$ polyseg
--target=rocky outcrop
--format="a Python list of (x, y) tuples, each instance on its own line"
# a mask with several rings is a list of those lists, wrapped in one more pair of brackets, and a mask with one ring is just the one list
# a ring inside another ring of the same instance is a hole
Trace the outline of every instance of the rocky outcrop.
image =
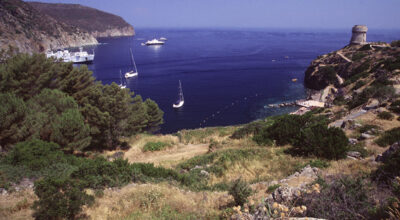
[(77, 4), (59, 4), (61, 3), (54, 4), (34, 2), (30, 2), (29, 4), (39, 11), (50, 16), (56, 20), (67, 24), (73, 26), (77, 27), (89, 33), (95, 37), (108, 37), (131, 36), (135, 34), (133, 27), (120, 17), (109, 13), (92, 8), (84, 6)]
[(21, 52), (26, 52), (30, 53), (35, 52), (43, 52), (49, 49), (55, 49), (69, 47), (74, 47), (83, 45), (98, 44), (97, 40), (91, 34), (76, 27), (60, 22), (49, 16), (38, 11), (28, 4), (20, 0), (2, 0), (0, 3), (0, 49), (4, 49), (7, 50), (10, 46), (16, 48)]
[(386, 162), (391, 156), (392, 155), (398, 151), (400, 150), (400, 142), (397, 142), (393, 144), (389, 147), (389, 149), (385, 151), (382, 155), (378, 155), (376, 158), (376, 161), (379, 162)]

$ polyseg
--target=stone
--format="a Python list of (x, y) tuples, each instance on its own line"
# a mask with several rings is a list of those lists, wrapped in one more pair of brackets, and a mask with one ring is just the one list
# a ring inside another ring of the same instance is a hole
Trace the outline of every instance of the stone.
[(375, 137), (376, 136), (365, 133), (362, 133), (359, 138), (361, 140), (370, 139)]
[(380, 162), (386, 162), (390, 157), (390, 156), (399, 150), (400, 150), (400, 142), (397, 142), (393, 144), (389, 147), (389, 149), (384, 152), (383, 153), (382, 155), (378, 155), (375, 160), (375, 161)]
[(356, 158), (361, 158), (361, 153), (356, 151), (349, 151), (348, 153), (347, 151), (347, 156), (353, 157)]
[(354, 138), (349, 138), (349, 143), (350, 145), (354, 145), (358, 143), (358, 140)]
[(200, 173), (201, 175), (205, 177), (209, 177), (210, 174), (206, 171), (205, 170), (201, 170)]
[(365, 110), (369, 110), (378, 108), (380, 103), (379, 102), (377, 99), (371, 99), (364, 108)]
[(108, 157), (109, 160), (113, 160), (123, 158), (124, 154), (125, 153), (120, 151), (118, 152), (117, 152)]

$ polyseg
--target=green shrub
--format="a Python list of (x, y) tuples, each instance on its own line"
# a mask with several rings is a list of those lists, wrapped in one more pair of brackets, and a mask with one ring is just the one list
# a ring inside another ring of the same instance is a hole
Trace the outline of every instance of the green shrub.
[(352, 89), (352, 90), (356, 90), (360, 88), (365, 85), (366, 85), (366, 82), (362, 80), (358, 81), (357, 81), (353, 88)]
[(252, 189), (249, 187), (248, 183), (244, 181), (239, 178), (233, 182), (233, 184), (228, 193), (233, 196), (236, 205), (244, 206), (242, 205), (247, 202), (247, 198), (253, 193)]
[(16, 144), (14, 148), (10, 151), (6, 157), (6, 163), (16, 166), (24, 166), (28, 169), (32, 171), (38, 171), (48, 167), (56, 163), (67, 163), (68, 161), (67, 157), (65, 156), (63, 152), (59, 150), (61, 148), (56, 144), (34, 139), (34, 140), (23, 142)]
[(390, 45), (393, 47), (400, 47), (400, 40), (396, 40), (392, 41)]
[(360, 153), (362, 155), (360, 156), (364, 158), (368, 156), (369, 156), (369, 154), (368, 150), (366, 150), (363, 142), (360, 142), (354, 145), (350, 145), (349, 149), (347, 150), (350, 151), (355, 151)]
[(311, 160), (306, 164), (308, 164), (312, 167), (320, 168), (320, 169), (329, 167), (330, 164), (328, 164), (330, 163), (324, 160), (316, 159), (315, 160)]
[(400, 114), (400, 100), (395, 100), (397, 101), (392, 102), (389, 108), (389, 110), (390, 110), (396, 113)]
[(319, 69), (319, 73), (323, 76), (324, 76), (324, 77), (328, 83), (333, 83), (337, 82), (336, 71), (334, 67), (332, 66), (324, 66), (326, 67), (322, 67)]
[[(366, 44), (360, 48), (359, 51), (366, 51), (371, 50), (371, 45), (370, 44)], [(354, 62), (354, 59), (353, 60)]]
[(292, 154), (298, 155), (311, 156), (311, 155), (328, 159), (340, 159), (345, 157), (348, 150), (348, 139), (343, 131), (339, 128), (332, 127), (328, 128), (326, 125), (319, 124), (306, 128), (301, 131), (299, 139), (297, 141), (289, 151)]
[(383, 100), (394, 97), (395, 91), (393, 87), (393, 86), (380, 83), (377, 82), (372, 84), (368, 87), (363, 90), (362, 93), (354, 95), (351, 101), (349, 101), (348, 105), (350, 109), (352, 109), (366, 103), (370, 98), (375, 98), (381, 100)]
[(398, 127), (384, 132), (376, 141), (376, 142), (379, 146), (384, 147), (388, 145), (390, 145), (400, 140), (400, 127)]
[(255, 135), (259, 133), (262, 129), (268, 126), (268, 125), (266, 122), (262, 121), (256, 121), (245, 125), (235, 131), (234, 132), (231, 136), (232, 139), (240, 139), (247, 136), (251, 135)]
[(169, 144), (162, 142), (148, 142), (148, 144), (147, 142), (143, 148), (143, 152), (152, 151), (152, 152), (156, 151), (160, 151), (163, 150), (169, 146), (170, 146)]
[[(364, 125), (359, 128), (358, 127), (358, 131), (361, 133), (364, 133), (368, 131), (371, 131), (373, 129), (377, 131), (378, 130), (380, 130), (380, 127), (376, 125), (368, 124), (366, 124)], [(372, 134), (376, 134), (379, 132), (375, 132)]]
[(267, 188), (267, 192), (269, 193), (273, 193), (274, 191), (280, 187), (280, 184), (274, 184), (276, 185), (272, 185)]
[(33, 217), (36, 219), (76, 219), (78, 215), (82, 210), (82, 205), (91, 205), (94, 201), (94, 197), (86, 194), (83, 186), (78, 180), (68, 179), (57, 179), (48, 178), (36, 181), (35, 184), (34, 190), (39, 199), (34, 202), (33, 206), (34, 212)]
[(262, 130), (259, 134), (254, 137), (258, 144), (262, 144), (267, 141), (271, 140), (275, 140), (277, 145), (282, 145), (291, 144), (292, 148), (288, 152), (297, 155), (312, 155), (329, 159), (338, 159), (344, 157), (347, 150), (348, 139), (347, 138), (342, 130), (337, 128), (328, 128), (327, 126), (328, 122), (326, 118), (322, 116), (315, 116), (311, 114), (306, 114), (301, 116), (295, 115), (285, 115), (278, 118), (274, 121), (273, 125)]
[(400, 150), (396, 150), (387, 160), (385, 160), (383, 164), (379, 166), (379, 167), (373, 175), (374, 179), (387, 182), (387, 183), (391, 183), (391, 182), (395, 177), (400, 176), (400, 168), (399, 170), (400, 164)]
[(362, 52), (357, 52), (355, 53), (354, 53), (352, 57), (352, 61), (353, 61), (355, 62), (360, 60), (366, 56), (368, 54), (366, 54)]
[(334, 99), (333, 104), (336, 105), (342, 105), (346, 104), (346, 100), (345, 100), (343, 95), (339, 95), (341, 96), (338, 96)]
[(386, 120), (392, 120), (394, 118), (393, 114), (390, 114), (392, 113), (385, 111), (381, 111), (383, 112), (379, 112), (377, 116), (378, 116), (378, 118)]
[(361, 72), (363, 73), (352, 74), (348, 79), (347, 78), (343, 84), (343, 86), (345, 86), (350, 85), (350, 84), (355, 82), (359, 80), (360, 78), (364, 78), (368, 76), (370, 74), (367, 72)]
[(365, 180), (360, 178), (353, 179), (350, 177), (343, 177), (339, 179), (335, 179), (333, 183), (323, 187), (319, 194), (313, 193), (303, 195), (301, 199), (298, 202), (299, 205), (304, 205), (308, 208), (304, 216), (312, 216), (316, 218), (331, 219), (367, 219), (371, 218), (369, 210), (374, 207), (374, 201), (368, 197), (369, 190), (370, 190)]

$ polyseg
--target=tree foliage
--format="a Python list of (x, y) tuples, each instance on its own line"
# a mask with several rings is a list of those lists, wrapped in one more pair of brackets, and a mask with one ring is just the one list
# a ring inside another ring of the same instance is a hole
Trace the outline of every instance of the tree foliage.
[(32, 55), (22, 54), (17, 54), (5, 60), (0, 67), (0, 89), (1, 97), (5, 104), (0, 107), (1, 126), (0, 135), (1, 145), (10, 146), (17, 142), (35, 138), (58, 143), (67, 151), (82, 150), (88, 147), (100, 149), (114, 147), (119, 144), (119, 137), (126, 135), (131, 135), (142, 132), (156, 132), (163, 122), (163, 113), (155, 102), (149, 99), (144, 102), (140, 96), (136, 96), (127, 89), (120, 89), (114, 82), (110, 85), (103, 85), (96, 81), (86, 66), (74, 68), (71, 63), (56, 62), (52, 59), (47, 59), (44, 55), (36, 54)]

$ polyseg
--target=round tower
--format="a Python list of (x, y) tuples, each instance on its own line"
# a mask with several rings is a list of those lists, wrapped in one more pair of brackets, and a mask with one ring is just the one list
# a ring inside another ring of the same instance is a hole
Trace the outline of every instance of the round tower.
[(350, 43), (352, 45), (362, 45), (367, 43), (366, 38), (366, 34), (368, 30), (367, 26), (365, 25), (355, 25), (352, 29), (352, 37)]

